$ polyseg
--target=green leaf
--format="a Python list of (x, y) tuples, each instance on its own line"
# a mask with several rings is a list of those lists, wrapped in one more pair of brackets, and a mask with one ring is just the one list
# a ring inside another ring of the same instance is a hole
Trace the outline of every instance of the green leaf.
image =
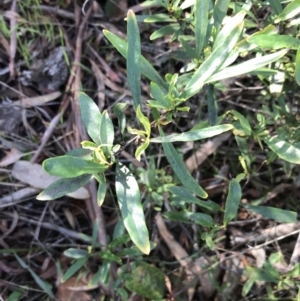
[(149, 16), (144, 20), (146, 23), (150, 23), (163, 22), (176, 22), (176, 19), (170, 18), (168, 14), (166, 14), (160, 13), (162, 14), (157, 14)]
[(98, 181), (97, 198), (97, 203), (99, 207), (102, 205), (105, 199), (106, 191), (107, 187), (106, 186), (106, 178), (104, 174), (105, 173), (99, 173), (98, 176)]
[(52, 175), (61, 177), (66, 178), (74, 178), (84, 174), (91, 174), (104, 172), (107, 168), (107, 166), (92, 161), (88, 161), (77, 157), (65, 156), (60, 156), (53, 158), (46, 159), (43, 163), (43, 167), (46, 172)]
[(216, 41), (219, 45), (209, 56), (194, 74), (190, 80), (187, 84), (185, 89), (181, 96), (182, 98), (187, 99), (199, 92), (205, 83), (210, 77), (216, 73), (226, 60), (235, 46), (238, 40), (241, 33), (243, 27), (243, 23), (244, 13), (240, 13), (233, 17), (232, 20), (225, 25), (220, 34), (221, 40), (222, 38), (222, 43), (218, 43), (218, 40)]
[(214, 221), (213, 219), (210, 215), (202, 213), (193, 213), (190, 217), (191, 221), (204, 227), (212, 227), (214, 225)]
[(98, 285), (100, 284), (98, 283), (108, 284), (110, 276), (110, 272), (111, 262), (107, 260), (104, 259), (101, 266), (91, 280), (88, 285), (90, 287), (94, 287)]
[(93, 151), (97, 148), (98, 145), (96, 143), (89, 141), (82, 141), (81, 144), (82, 148), (87, 149)]
[(264, 141), (272, 151), (276, 154), (282, 159), (291, 163), (298, 164), (300, 164), (300, 149), (294, 146), (287, 142), (276, 137), (272, 137), (270, 138), (265, 138)]
[(84, 266), (84, 264), (88, 261), (89, 257), (90, 256), (85, 256), (87, 257), (80, 258), (73, 263), (68, 269), (63, 276), (61, 280), (62, 283), (66, 281), (71, 277)]
[[(300, 1), (298, 0), (294, 0), (290, 2), (278, 16), (276, 20), (275, 19), (275, 23), (279, 23), (280, 21), (284, 21), (290, 19), (294, 17), (300, 13)], [(281, 4), (279, 0), (276, 1), (280, 3), (280, 6)], [(282, 6), (281, 5), (281, 10), (282, 10)]]
[(209, 85), (207, 91), (207, 95), (208, 113), (208, 119), (210, 123), (211, 126), (215, 126), (217, 124), (218, 110), (218, 105), (217, 100), (215, 96), (215, 89), (213, 85)]
[(41, 279), (21, 258), (15, 253), (14, 254), (14, 255), (23, 269), (26, 269), (31, 275), (38, 286), (53, 299), (55, 298), (53, 293), (52, 290), (52, 286), (47, 282)]
[(117, 264), (122, 264), (121, 258), (118, 256), (114, 254), (113, 254), (108, 248), (103, 251), (98, 252), (97, 255), (101, 258), (107, 260), (111, 262), (112, 261), (119, 263)]
[(295, 63), (295, 78), (296, 82), (300, 87), (300, 46), (297, 51)]
[(151, 127), (149, 119), (145, 116), (143, 114), (141, 111), (141, 109), (140, 104), (137, 108), (136, 113), (137, 118), (142, 125), (144, 126), (145, 130), (145, 131), (147, 134), (147, 136), (150, 136), (151, 132)]
[(70, 151), (65, 154), (66, 156), (79, 157), (86, 160), (91, 160), (92, 158), (93, 151), (89, 149), (81, 148), (77, 148)]
[(172, 24), (164, 26), (157, 30), (153, 32), (150, 36), (150, 40), (154, 40), (165, 36), (173, 34), (177, 31), (180, 30), (180, 25), (176, 23), (174, 24)]
[(88, 252), (86, 250), (74, 248), (70, 248), (66, 250), (62, 253), (67, 257), (75, 259), (78, 259), (88, 256)]
[(18, 301), (23, 297), (21, 296), (25, 295), (25, 289), (21, 289), (19, 288), (13, 292), (8, 296), (7, 301)]
[(280, 209), (272, 207), (265, 206), (261, 206), (243, 205), (246, 209), (251, 211), (264, 217), (272, 219), (277, 221), (281, 223), (295, 223), (297, 219), (297, 213), (292, 211)]
[(118, 124), (120, 131), (123, 136), (125, 128), (126, 126), (126, 117), (124, 111), (127, 105), (126, 103), (117, 103), (113, 108), (113, 110), (118, 119)]
[(241, 11), (234, 16), (228, 19), (227, 19), (225, 24), (221, 30), (218, 34), (215, 40), (215, 42), (213, 46), (213, 50), (217, 49), (218, 48), (223, 45), (224, 47), (228, 41), (231, 31), (236, 30), (239, 26), (243, 25), (243, 21), (246, 13), (243, 11)]
[(135, 157), (139, 162), (141, 158), (140, 158), (141, 156), (145, 151), (148, 147), (150, 142), (150, 139), (148, 138), (146, 138), (144, 142), (144, 143), (141, 144), (136, 150), (135, 155)]
[[(282, 10), (282, 5), (280, 0), (269, 0), (270, 5), (275, 14), (277, 14), (277, 15), (281, 13), (283, 9)], [(276, 20), (275, 21), (276, 23)]]
[(218, 125), (202, 129), (197, 130), (193, 130), (179, 134), (173, 134), (166, 136), (159, 137), (153, 138), (150, 139), (151, 142), (160, 143), (167, 142), (171, 142), (182, 141), (180, 142), (194, 141), (208, 138), (213, 137), (220, 134), (230, 130), (233, 129), (233, 125), (229, 124), (224, 124), (222, 125)]
[(192, 203), (197, 205), (203, 208), (205, 208), (213, 212), (221, 211), (221, 206), (216, 203), (210, 200), (204, 201), (200, 200), (194, 196), (191, 192), (189, 192), (186, 188), (178, 186), (169, 186), (168, 189), (172, 194), (176, 195), (182, 199), (185, 203)]
[(132, 96), (135, 109), (136, 107), (141, 104), (141, 90), (140, 86), (141, 78), (141, 68), (140, 64), (141, 50), (140, 37), (139, 30), (135, 15), (133, 11), (129, 9), (127, 16), (127, 25), (128, 45), (128, 49), (127, 54), (128, 52), (127, 63), (127, 76)]
[(241, 187), (239, 183), (236, 179), (232, 179), (229, 183), (228, 194), (226, 200), (225, 210), (223, 223), (224, 223), (225, 228), (227, 226), (228, 222), (235, 218), (241, 199), (242, 194), (241, 189)]
[(98, 107), (95, 103), (89, 96), (82, 92), (80, 92), (79, 95), (78, 101), (79, 101), (81, 116), (84, 124), (89, 135), (94, 142), (99, 145), (101, 144), (100, 133), (101, 115)]
[[(173, 108), (172, 103), (169, 99), (167, 94), (162, 90), (158, 84), (151, 82), (150, 87), (150, 91), (151, 95), (157, 102), (157, 103), (156, 107), (168, 110)], [(148, 101), (148, 104), (149, 102), (152, 106), (153, 102), (152, 101)]]
[(149, 254), (150, 250), (149, 233), (145, 222), (145, 218), (142, 205), (141, 200), (140, 192), (138, 184), (136, 180), (128, 168), (119, 162), (116, 165), (116, 192), (125, 228), (126, 228), (132, 240), (139, 249), (145, 254)]
[(216, 32), (219, 32), (219, 30), (223, 22), (224, 17), (226, 16), (230, 0), (217, 0), (214, 6), (213, 17), (214, 22), (213, 24), (216, 29)]
[(196, 56), (199, 60), (201, 57), (202, 52), (204, 45), (205, 47), (205, 42), (208, 24), (208, 16), (210, 0), (196, 0), (195, 5), (195, 28), (196, 48)]
[(175, 211), (168, 211), (163, 213), (163, 217), (174, 221), (182, 222), (191, 223), (190, 218), (190, 217), (193, 213), (194, 212), (190, 212), (182, 211), (181, 212)]
[(229, 112), (237, 119), (239, 120), (242, 127), (246, 135), (250, 136), (252, 132), (251, 126), (250, 125), (247, 119), (240, 113), (234, 110), (230, 110)]
[[(163, 143), (163, 145), (164, 151), (168, 160), (176, 175), (180, 181), (188, 190), (202, 198), (207, 198), (207, 194), (191, 175), (188, 171), (185, 165), (176, 150), (174, 146), (170, 143)], [(163, 131), (159, 127), (160, 135), (164, 135)]]
[(281, 51), (260, 57), (255, 58), (234, 66), (228, 67), (217, 73), (211, 76), (206, 82), (207, 83), (218, 81), (232, 77), (234, 77), (251, 72), (259, 68), (278, 60), (280, 58), (285, 55), (288, 51), (289, 50), (281, 50)]
[(165, 275), (161, 271), (161, 270), (152, 265), (148, 264), (144, 262), (138, 262), (134, 267), (131, 273), (126, 275), (125, 281), (125, 285), (127, 289), (138, 294), (138, 295), (143, 296), (151, 300), (162, 300), (164, 296), (166, 287), (165, 284)]
[[(142, 56), (140, 58), (141, 69), (141, 73), (153, 82), (157, 83), (160, 87), (164, 88), (167, 92), (168, 87), (167, 83), (163, 80), (156, 70), (153, 67), (151, 63)], [(105, 36), (111, 43), (120, 53), (123, 57), (127, 59), (128, 53), (128, 43), (114, 34), (106, 30), (102, 30)]]
[(111, 150), (113, 146), (114, 136), (114, 127), (112, 122), (106, 110), (102, 114), (100, 129), (100, 136), (102, 144), (106, 146), (102, 146), (102, 149), (104, 153), (106, 158), (109, 158), (111, 153)]
[(278, 49), (284, 48), (297, 49), (300, 47), (300, 43), (299, 39), (293, 37), (288, 35), (270, 34), (264, 34), (260, 35), (255, 35), (248, 38), (247, 41), (249, 42), (257, 45), (263, 49), (269, 48), (273, 50)]
[(85, 185), (92, 179), (92, 175), (90, 174), (86, 174), (73, 178), (63, 178), (56, 181), (51, 184), (39, 194), (36, 198), (36, 199), (41, 201), (52, 200), (59, 198), (69, 193), (73, 192), (77, 190), (81, 187)]

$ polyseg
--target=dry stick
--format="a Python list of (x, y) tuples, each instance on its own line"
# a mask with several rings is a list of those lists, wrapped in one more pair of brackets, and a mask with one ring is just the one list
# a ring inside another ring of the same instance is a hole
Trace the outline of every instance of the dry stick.
[(298, 237), (295, 245), (294, 250), (291, 257), (289, 267), (289, 269), (291, 269), (298, 263), (300, 255), (300, 234), (298, 234)]
[[(44, 228), (47, 229), (59, 232), (67, 237), (83, 241), (88, 243), (92, 243), (92, 238), (82, 233), (79, 233), (75, 231), (64, 228), (55, 224), (52, 224), (48, 222), (42, 222), (28, 218), (25, 217), (20, 215), (18, 218), (21, 220), (31, 224), (38, 225), (39, 225)], [(5, 212), (5, 215), (13, 218), (14, 217), (14, 213), (9, 212)]]
[(15, 59), (17, 40), (16, 32), (16, 28), (17, 22), (16, 23), (17, 7), (17, 0), (14, 0), (12, 3), (11, 9), (12, 13), (13, 11), (12, 18), (10, 18), (10, 28), (11, 32), (10, 39), (10, 55), (9, 53), (10, 59), (9, 65), (10, 73), (10, 79), (13, 79), (15, 75)]

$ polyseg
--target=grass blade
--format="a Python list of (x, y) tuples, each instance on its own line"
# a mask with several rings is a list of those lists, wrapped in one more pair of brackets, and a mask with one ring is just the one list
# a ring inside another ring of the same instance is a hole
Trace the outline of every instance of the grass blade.
[(54, 295), (52, 291), (52, 286), (47, 282), (42, 280), (27, 264), (15, 253), (14, 255), (18, 261), (21, 266), (29, 272), (39, 287), (45, 292), (52, 298), (55, 298)]

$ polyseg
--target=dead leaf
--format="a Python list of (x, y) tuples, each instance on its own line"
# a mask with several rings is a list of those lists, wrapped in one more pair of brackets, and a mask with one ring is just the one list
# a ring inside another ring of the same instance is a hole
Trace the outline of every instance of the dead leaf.
[(29, 197), (35, 195), (39, 193), (39, 190), (34, 188), (28, 187), (19, 190), (8, 195), (3, 196), (5, 197), (0, 198), (0, 208), (2, 208), (10, 206), (15, 205), (26, 200)]
[(0, 104), (0, 131), (9, 132), (7, 133), (12, 133), (16, 131), (19, 125), (22, 121), (22, 109), (18, 107), (13, 106), (11, 103)]
[(25, 155), (17, 149), (16, 148), (12, 148), (9, 152), (7, 152), (5, 156), (1, 159), (0, 163), (0, 167), (5, 167), (16, 162), (17, 161), (23, 156)]
[(58, 287), (57, 293), (57, 297), (58, 297), (60, 301), (88, 301), (92, 300), (91, 296), (83, 290), (75, 290), (77, 291), (72, 290), (74, 287), (77, 288), (84, 285), (88, 285), (88, 282), (85, 281), (85, 278), (72, 277), (63, 283), (60, 283)]
[[(44, 189), (46, 188), (55, 181), (59, 179), (58, 177), (51, 176), (44, 171), (41, 165), (35, 163), (33, 164), (27, 161), (20, 160), (14, 164), (12, 171), (12, 176), (16, 179), (33, 187), (39, 189)], [(67, 196), (77, 199), (86, 199), (90, 197), (89, 193), (87, 189), (81, 186), (77, 191), (67, 194)]]
[(40, 106), (46, 103), (54, 100), (63, 94), (59, 91), (55, 91), (55, 92), (45, 95), (35, 97), (20, 99), (22, 100), (14, 101), (13, 103), (14, 105), (19, 106), (24, 108), (28, 108), (38, 106)]
[(188, 170), (192, 173), (194, 171), (206, 160), (208, 156), (215, 152), (218, 147), (226, 140), (230, 137), (231, 133), (227, 132), (227, 133), (222, 134), (212, 139), (201, 145), (200, 149), (198, 150), (191, 156), (185, 161)]

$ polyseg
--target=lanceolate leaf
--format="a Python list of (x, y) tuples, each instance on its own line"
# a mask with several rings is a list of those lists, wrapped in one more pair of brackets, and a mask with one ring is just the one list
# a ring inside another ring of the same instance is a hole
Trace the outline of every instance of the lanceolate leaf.
[(172, 134), (167, 136), (163, 136), (150, 139), (150, 142), (160, 143), (167, 142), (174, 142), (179, 141), (183, 142), (194, 141), (209, 138), (223, 133), (232, 129), (233, 129), (233, 125), (229, 124), (222, 124), (224, 125), (219, 125), (206, 128), (197, 130), (192, 130), (184, 133), (178, 134)]
[(241, 199), (242, 194), (241, 189), (239, 182), (235, 179), (232, 179), (229, 183), (228, 193), (226, 201), (224, 217), (224, 226), (227, 226), (228, 222), (235, 218)]
[(295, 65), (296, 63), (295, 70), (295, 78), (296, 82), (300, 87), (300, 46), (297, 51)]
[[(276, 18), (275, 23), (277, 23), (281, 21), (287, 20), (291, 18), (292, 18), (300, 13), (300, 2), (299, 0), (295, 0), (291, 2), (290, 2), (279, 15), (277, 19)], [(280, 0), (277, 0), (277, 3), (278, 1), (281, 6), (281, 4)], [(282, 11), (282, 6), (281, 9)], [(274, 1), (276, 0), (272, 0)]]
[(147, 136), (150, 136), (151, 131), (151, 127), (149, 119), (145, 116), (143, 114), (141, 111), (141, 107), (140, 104), (137, 108), (136, 113), (137, 118), (141, 124), (142, 124), (144, 128), (146, 133), (147, 133)]
[(39, 194), (36, 198), (43, 201), (48, 200), (53, 200), (61, 197), (71, 192), (73, 192), (77, 190), (81, 187), (85, 185), (91, 180), (92, 176), (91, 174), (87, 174), (72, 178), (63, 178), (58, 180), (54, 182)]
[(99, 184), (98, 182), (97, 199), (97, 203), (99, 207), (103, 204), (105, 198), (107, 186), (106, 188), (106, 178), (104, 174), (105, 173), (100, 173), (99, 175), (98, 173)]
[(138, 161), (140, 161), (140, 158), (141, 156), (145, 151), (148, 147), (150, 142), (149, 138), (147, 137), (144, 142), (145, 143), (143, 143), (136, 149), (135, 156)]
[(229, 19), (218, 34), (216, 38), (216, 40), (213, 46), (213, 51), (222, 45), (227, 45), (225, 44), (229, 42), (231, 32), (236, 29), (239, 25), (241, 25), (245, 16), (245, 12), (241, 11), (233, 17)]
[(80, 270), (87, 261), (89, 258), (89, 256), (87, 256), (82, 258), (81, 258), (75, 261), (69, 268), (62, 277), (61, 282), (64, 282), (74, 275), (78, 270)]
[(283, 48), (297, 49), (300, 47), (300, 43), (299, 39), (296, 38), (288, 35), (270, 34), (264, 34), (262, 35), (254, 35), (248, 38), (247, 41), (251, 43), (256, 44), (262, 48), (265, 49), (265, 48), (269, 48), (273, 50)]
[(89, 135), (96, 144), (101, 144), (100, 133), (101, 115), (98, 107), (95, 103), (89, 96), (82, 92), (81, 93), (80, 91), (78, 100), (79, 100), (81, 116), (84, 124)]
[(103, 151), (107, 159), (110, 155), (110, 153), (113, 146), (114, 136), (114, 127), (112, 122), (107, 112), (108, 111), (104, 111), (102, 115), (101, 123), (100, 128), (100, 136), (102, 144), (104, 144), (104, 146), (102, 148)]
[(216, 203), (210, 200), (202, 201), (197, 198), (190, 192), (185, 188), (180, 186), (172, 186), (168, 187), (168, 189), (172, 194), (176, 195), (181, 198), (181, 200), (185, 202), (186, 203), (191, 203), (196, 204), (213, 212), (220, 211), (221, 211), (221, 206)]
[(268, 64), (277, 60), (283, 56), (289, 51), (287, 50), (281, 50), (281, 51), (260, 57), (252, 59), (240, 64), (234, 66), (228, 67), (211, 76), (207, 81), (206, 79), (206, 83), (214, 82), (215, 81), (219, 81), (227, 78), (239, 76), (239, 75), (248, 73), (264, 66)]
[(264, 206), (259, 206), (245, 205), (244, 207), (248, 210), (267, 218), (273, 219), (281, 223), (295, 223), (297, 220), (297, 213), (292, 211), (280, 209), (272, 207)]
[(276, 154), (282, 159), (291, 163), (298, 164), (300, 164), (300, 149), (287, 142), (276, 137), (273, 137), (269, 138), (265, 138), (264, 141), (272, 151)]
[[(167, 91), (168, 87), (167, 83), (163, 80), (156, 70), (153, 67), (150, 62), (146, 60), (142, 55), (140, 59), (141, 66), (141, 70), (142, 74), (151, 80), (151, 81), (156, 83)], [(114, 34), (106, 30), (103, 30), (103, 32), (106, 37), (112, 44), (120, 53), (123, 57), (127, 59), (128, 53), (128, 43)]]
[(127, 17), (127, 24), (128, 44), (127, 71), (127, 75), (132, 96), (135, 109), (136, 107), (141, 104), (141, 90), (140, 86), (141, 78), (141, 69), (140, 64), (141, 50), (139, 29), (137, 23), (134, 12), (129, 9)]
[(207, 96), (208, 114), (208, 119), (210, 123), (211, 126), (213, 126), (217, 124), (218, 110), (218, 105), (217, 100), (215, 94), (215, 89), (213, 85), (209, 85), (207, 91)]
[(132, 240), (139, 249), (145, 254), (149, 254), (150, 250), (149, 233), (145, 222), (145, 218), (142, 205), (141, 200), (140, 192), (138, 184), (136, 180), (128, 168), (122, 164), (118, 162), (116, 166), (116, 192), (120, 209), (123, 219), (124, 225), (128, 232)]
[(52, 175), (61, 177), (66, 178), (74, 178), (84, 174), (91, 174), (103, 172), (107, 169), (107, 166), (92, 161), (88, 161), (80, 158), (68, 156), (58, 156), (58, 157), (46, 159), (43, 163), (43, 167), (45, 171)]
[(230, 1), (231, 0), (217, 0), (215, 4), (213, 14), (214, 24), (213, 24), (216, 29), (217, 33), (218, 32), (222, 24), (223, 20), (227, 13), (228, 8)]
[[(172, 143), (163, 143), (163, 148), (168, 160), (174, 171), (176, 175), (180, 181), (188, 190), (202, 198), (207, 198), (207, 194), (203, 189), (190, 174), (187, 169)], [(159, 128), (160, 134), (164, 135), (163, 131)]]
[[(269, 0), (270, 5), (273, 10), (275, 13), (276, 14), (280, 14), (282, 11), (282, 7), (281, 0)], [(275, 21), (276, 23), (276, 20)]]
[(126, 107), (127, 104), (125, 103), (118, 103), (114, 106), (113, 110), (118, 119), (118, 124), (120, 131), (123, 136), (124, 132), (126, 125), (126, 119), (124, 111)]
[(196, 55), (198, 59), (201, 58), (202, 50), (205, 45), (205, 41), (208, 24), (208, 16), (210, 0), (196, 0), (195, 7), (195, 27), (196, 47)]
[(232, 51), (238, 40), (242, 30), (243, 26), (243, 19), (244, 15), (240, 13), (239, 18), (234, 19), (237, 23), (235, 27), (229, 32), (226, 31), (226, 35), (222, 35), (222, 39), (224, 42), (217, 47), (204, 62), (195, 73), (191, 79), (187, 84), (185, 91), (181, 95), (182, 98), (186, 99), (191, 97), (200, 91), (204, 84), (207, 79), (217, 72), (226, 60)]

